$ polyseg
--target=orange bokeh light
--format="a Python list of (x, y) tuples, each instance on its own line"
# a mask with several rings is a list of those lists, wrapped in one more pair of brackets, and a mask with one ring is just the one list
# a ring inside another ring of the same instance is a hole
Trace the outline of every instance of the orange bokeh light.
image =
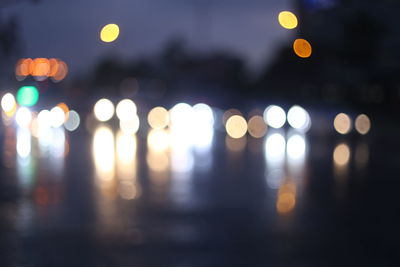
[(307, 40), (303, 39), (296, 39), (293, 44), (293, 48), (296, 55), (302, 58), (307, 58), (311, 56), (312, 52), (312, 47), (310, 43)]
[(47, 77), (50, 71), (50, 63), (48, 59), (44, 58), (35, 58), (33, 62), (32, 76), (41, 77)]

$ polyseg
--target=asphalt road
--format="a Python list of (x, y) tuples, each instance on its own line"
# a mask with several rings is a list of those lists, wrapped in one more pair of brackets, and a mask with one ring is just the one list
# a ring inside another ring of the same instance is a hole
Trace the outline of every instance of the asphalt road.
[(3, 129), (0, 150), (0, 266), (398, 266), (398, 212), (399, 168), (398, 137), (375, 132), (365, 136), (354, 135), (347, 137), (313, 134), (300, 135), (286, 130), (268, 132), (267, 137), (256, 139), (249, 136), (244, 139), (236, 140), (227, 138), (225, 133), (217, 131), (197, 147), (180, 139), (174, 144), (164, 145), (162, 133), (150, 141), (146, 130), (134, 135), (125, 135), (106, 126), (89, 132), (82, 127), (74, 133), (56, 132), (44, 139), (30, 137), (14, 128)]

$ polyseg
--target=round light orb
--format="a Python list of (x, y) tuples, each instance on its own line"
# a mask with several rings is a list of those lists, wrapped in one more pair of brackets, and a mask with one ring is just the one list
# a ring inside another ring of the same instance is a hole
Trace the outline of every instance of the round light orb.
[(25, 106), (29, 107), (33, 106), (38, 102), (39, 98), (39, 93), (36, 87), (34, 86), (24, 86), (20, 88), (17, 93), (17, 101), (20, 106)]
[(280, 107), (275, 105), (271, 105), (267, 107), (264, 112), (264, 119), (265, 121), (270, 127), (275, 128), (282, 128), (286, 121), (286, 114), (284, 110)]
[(53, 107), (50, 111), (50, 122), (52, 127), (56, 128), (60, 127), (64, 124), (65, 120), (65, 115), (64, 111), (61, 107), (57, 106), (55, 107)]
[(16, 105), (16, 102), (14, 97), (11, 93), (7, 93), (2, 97), (1, 102), (1, 106), (4, 112), (7, 113), (11, 112), (15, 109)]
[(17, 110), (15, 118), (16, 122), (19, 127), (25, 128), (29, 127), (30, 124), (32, 120), (32, 116), (31, 112), (28, 108), (24, 107), (21, 107)]
[(137, 108), (135, 103), (132, 100), (128, 99), (123, 99), (117, 104), (116, 109), (116, 113), (117, 117), (121, 120), (128, 120), (135, 116), (137, 112)]
[(214, 115), (212, 110), (211, 107), (206, 104), (202, 103), (200, 103), (193, 106), (194, 115), (194, 119), (196, 122), (196, 124), (203, 126), (213, 126), (214, 122)]
[(334, 120), (334, 127), (337, 132), (344, 135), (350, 132), (352, 128), (352, 123), (351, 119), (348, 115), (344, 113), (341, 113), (337, 115)]
[(248, 129), (248, 126), (246, 121), (242, 116), (238, 115), (233, 115), (227, 120), (226, 125), (226, 131), (230, 137), (237, 139), (242, 137), (245, 136), (246, 133)]
[(289, 11), (283, 11), (279, 13), (278, 18), (279, 24), (284, 28), (288, 29), (292, 29), (296, 28), (298, 24), (298, 20), (295, 14)]
[(120, 32), (119, 27), (117, 24), (106, 24), (101, 30), (100, 34), (100, 38), (102, 41), (107, 43), (115, 41), (118, 37)]
[(293, 44), (293, 49), (296, 55), (302, 58), (307, 58), (311, 56), (312, 52), (312, 47), (310, 43), (307, 40), (303, 39), (296, 39)]
[(295, 105), (289, 109), (287, 116), (287, 119), (290, 126), (300, 131), (305, 132), (309, 130), (311, 126), (311, 120), (309, 115), (307, 111), (303, 108), (299, 106)]
[(355, 123), (355, 127), (358, 133), (363, 134), (361, 135), (365, 135), (370, 131), (371, 125), (371, 124), (370, 120), (368, 116), (364, 114), (361, 114), (356, 118)]
[(176, 127), (189, 129), (193, 121), (193, 109), (189, 104), (183, 103), (177, 103), (170, 111), (170, 121), (171, 127), (176, 128)]
[(264, 136), (266, 134), (267, 130), (267, 126), (262, 116), (256, 115), (252, 117), (251, 117), (249, 121), (248, 122), (248, 131), (251, 136), (255, 138), (260, 138)]
[(120, 127), (123, 132), (129, 134), (135, 134), (138, 130), (140, 125), (140, 121), (138, 116), (135, 113), (130, 119), (126, 120), (120, 120)]
[(114, 113), (114, 106), (112, 102), (109, 100), (104, 98), (97, 101), (94, 107), (94, 114), (96, 119), (102, 122), (105, 122), (109, 120), (113, 117)]
[(161, 107), (156, 107), (152, 109), (151, 109), (149, 113), (148, 112), (147, 121), (151, 128), (156, 129), (163, 129), (168, 126), (169, 120), (169, 114), (167, 110), (165, 108)]
[(333, 159), (335, 164), (339, 166), (342, 166), (347, 165), (350, 159), (350, 149), (348, 145), (343, 143), (344, 144), (339, 144), (335, 149), (333, 155)]
[(70, 110), (68, 113), (68, 118), (66, 122), (64, 123), (64, 127), (69, 131), (71, 132), (76, 130), (79, 127), (80, 123), (80, 118), (79, 114), (75, 111), (74, 110)]
[(51, 126), (51, 112), (48, 110), (43, 110), (41, 111), (40, 111), (37, 117), (38, 128), (44, 129), (52, 127)]

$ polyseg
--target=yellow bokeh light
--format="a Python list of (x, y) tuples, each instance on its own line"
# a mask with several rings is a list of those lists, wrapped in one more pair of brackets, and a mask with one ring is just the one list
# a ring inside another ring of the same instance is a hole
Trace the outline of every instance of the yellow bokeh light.
[(339, 144), (335, 149), (333, 155), (334, 163), (339, 166), (342, 166), (347, 165), (350, 159), (350, 149), (347, 144)]
[(226, 123), (226, 130), (229, 136), (230, 136), (233, 138), (239, 138), (243, 137), (246, 133), (248, 128), (246, 120), (241, 116), (239, 115), (234, 115), (229, 118)]
[(147, 118), (149, 124), (151, 128), (156, 129), (162, 129), (166, 127), (169, 123), (169, 113), (165, 108), (161, 107), (156, 107), (151, 110), (150, 111)]
[(251, 117), (248, 123), (248, 131), (251, 136), (255, 138), (259, 138), (263, 137), (266, 133), (267, 129), (267, 126), (262, 116), (257, 115), (252, 117)]
[(350, 132), (351, 130), (351, 119), (348, 115), (344, 113), (341, 113), (337, 115), (334, 120), (334, 127), (337, 132), (341, 134), (346, 134)]
[(293, 29), (297, 27), (298, 23), (298, 22), (297, 18), (295, 14), (289, 11), (281, 11), (278, 16), (278, 20), (280, 24), (283, 28), (289, 29)]
[(118, 37), (120, 32), (119, 27), (118, 25), (114, 24), (106, 24), (101, 30), (100, 35), (100, 39), (104, 42), (111, 42), (115, 41)]
[(303, 39), (296, 39), (293, 44), (293, 48), (296, 55), (302, 58), (307, 58), (311, 56), (312, 52), (312, 47), (310, 43), (307, 40)]
[(371, 127), (371, 123), (369, 118), (367, 115), (363, 114), (362, 114), (358, 116), (355, 121), (355, 127), (358, 133), (364, 135), (368, 133)]

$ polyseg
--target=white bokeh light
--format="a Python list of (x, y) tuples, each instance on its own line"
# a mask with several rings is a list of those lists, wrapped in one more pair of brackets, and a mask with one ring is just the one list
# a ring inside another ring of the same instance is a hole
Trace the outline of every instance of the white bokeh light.
[(56, 106), (50, 110), (50, 122), (52, 127), (57, 128), (62, 126), (65, 121), (65, 114), (63, 110), (63, 109), (58, 106)]
[(137, 112), (137, 108), (135, 103), (132, 100), (128, 99), (123, 99), (117, 104), (116, 109), (116, 113), (117, 117), (121, 120), (129, 120), (134, 116), (135, 116)]
[(40, 129), (44, 129), (52, 127), (51, 126), (51, 114), (49, 110), (44, 110), (40, 111), (37, 117), (38, 126)]
[(186, 129), (190, 129), (191, 126), (193, 121), (193, 109), (189, 104), (183, 103), (177, 103), (170, 111), (170, 123), (172, 128)]
[(69, 131), (71, 132), (76, 130), (79, 126), (80, 124), (80, 118), (79, 114), (75, 111), (74, 110), (70, 110), (68, 114), (68, 118), (66, 122), (64, 123), (64, 127)]
[(309, 115), (307, 111), (303, 108), (299, 106), (295, 105), (289, 109), (287, 116), (287, 119), (290, 126), (300, 131), (305, 132), (309, 130), (311, 126), (311, 120)]
[(24, 107), (22, 107), (17, 110), (17, 111), (15, 119), (18, 126), (25, 128), (29, 126), (32, 120), (32, 116), (31, 112), (28, 108)]
[(103, 98), (96, 102), (96, 103), (94, 107), (94, 114), (97, 120), (102, 121), (100, 122), (105, 122), (109, 120), (113, 117), (114, 113), (114, 105), (110, 100)]
[(305, 139), (303, 136), (296, 134), (292, 136), (291, 136), (288, 141), (287, 144), (287, 154), (289, 158), (289, 159), (293, 159), (298, 160), (296, 159), (301, 159), (304, 157), (306, 150), (306, 144)]
[(2, 97), (1, 102), (1, 106), (4, 112), (10, 112), (15, 108), (16, 104), (16, 102), (14, 97), (11, 93), (7, 93)]
[(286, 120), (286, 114), (284, 110), (280, 107), (275, 105), (271, 105), (267, 107), (264, 112), (264, 119), (265, 121), (270, 127), (275, 128), (280, 128), (285, 124)]
[(267, 161), (273, 161), (271, 162), (278, 161), (283, 161), (284, 159), (286, 144), (285, 139), (282, 134), (278, 133), (275, 133), (268, 136), (265, 143), (265, 153)]

